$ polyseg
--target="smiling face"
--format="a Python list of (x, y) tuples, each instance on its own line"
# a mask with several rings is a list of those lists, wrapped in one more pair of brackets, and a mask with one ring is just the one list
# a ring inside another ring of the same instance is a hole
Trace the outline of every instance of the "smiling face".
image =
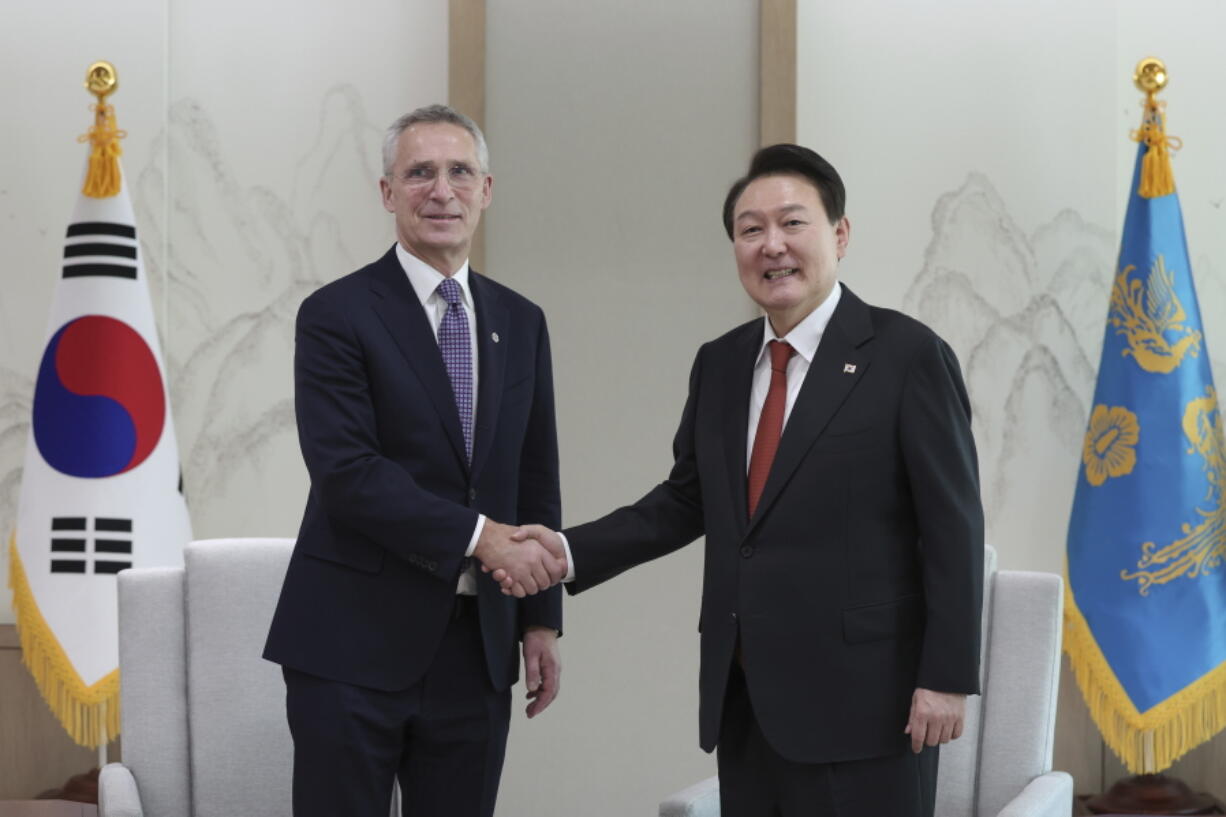
[(777, 335), (781, 338), (822, 303), (832, 290), (836, 279), (838, 262), (845, 254), (851, 226), (845, 215), (831, 225), (816, 187), (805, 178), (793, 175), (771, 175), (757, 178), (744, 189), (733, 208), (733, 244), (740, 280), (748, 295), (766, 312)]
[(492, 178), (480, 168), (472, 135), (462, 127), (448, 123), (419, 123), (409, 127), (399, 136), (395, 160), (390, 175), (379, 180), (384, 207), (395, 215), (397, 240), (412, 254), (448, 276), (457, 271), (467, 258), (482, 212), (491, 202)]

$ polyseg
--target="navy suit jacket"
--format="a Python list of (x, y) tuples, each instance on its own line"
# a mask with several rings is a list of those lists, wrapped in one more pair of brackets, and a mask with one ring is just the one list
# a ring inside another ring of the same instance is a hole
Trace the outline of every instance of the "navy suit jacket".
[[(558, 460), (549, 340), (542, 310), (511, 290), (472, 271), (469, 282), (475, 304), (479, 371), (472, 463), (468, 465), (455, 399), (435, 336), (393, 248), (381, 259), (316, 291), (304, 301), (298, 313), (295, 341), (295, 405), (300, 444), (311, 481), (305, 513), (265, 647), (264, 658), (315, 676), (382, 690), (406, 689), (424, 674), (447, 627), (463, 558), (480, 513), (497, 522), (561, 525)], [(524, 628), (535, 624), (561, 630), (561, 596), (559, 588), (519, 601), (503, 595), (494, 581), (478, 574), (479, 617), (491, 683), (501, 691), (518, 679), (517, 642)]]
[(796, 762), (819, 763), (892, 755), (906, 750), (910, 739), (903, 734), (914, 688), (966, 693), (978, 692), (982, 585), (983, 525), (969, 402), (953, 351), (930, 329), (898, 312), (868, 306), (846, 287), (817, 350), (785, 428), (755, 516), (747, 513), (746, 443), (752, 370), (765, 331), (759, 318), (701, 347), (693, 364), (688, 398), (674, 443), (675, 464), (668, 479), (636, 503), (566, 532), (576, 567), (571, 592), (583, 591), (635, 565), (670, 552), (706, 534), (701, 617), (700, 743), (709, 752), (719, 740), (725, 688), (738, 637), (754, 713), (767, 740), (781, 755)]

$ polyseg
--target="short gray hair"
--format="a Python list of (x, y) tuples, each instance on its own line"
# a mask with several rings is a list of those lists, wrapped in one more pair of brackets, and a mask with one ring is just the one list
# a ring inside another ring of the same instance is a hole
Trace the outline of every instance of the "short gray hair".
[(472, 119), (448, 106), (440, 104), (434, 104), (418, 108), (401, 116), (388, 127), (384, 138), (382, 156), (384, 176), (391, 176), (399, 138), (404, 131), (416, 124), (443, 123), (459, 126), (470, 133), (474, 141), (480, 170), (484, 174), (489, 173), (489, 157), (487, 145), (482, 131)]

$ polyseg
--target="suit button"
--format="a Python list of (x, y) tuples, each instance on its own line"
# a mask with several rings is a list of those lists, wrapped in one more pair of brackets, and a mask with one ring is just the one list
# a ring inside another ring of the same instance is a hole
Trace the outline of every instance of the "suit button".
[(475, 502), (477, 495), (476, 489), (470, 489), (468, 493), (468, 499), (470, 503)]
[(754, 553), (754, 547), (746, 545), (741, 547), (740, 553), (743, 558), (750, 558)]
[(732, 620), (736, 620), (738, 616), (736, 612), (732, 612), (731, 615)]

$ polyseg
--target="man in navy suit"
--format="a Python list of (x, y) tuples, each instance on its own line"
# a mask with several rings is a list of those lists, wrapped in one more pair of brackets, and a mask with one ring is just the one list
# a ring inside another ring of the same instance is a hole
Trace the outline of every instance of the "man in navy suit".
[[(632, 505), (565, 532), (573, 553), (572, 592), (583, 591), (706, 535), (701, 615), (700, 744), (717, 752), (722, 817), (932, 817), (939, 746), (961, 734), (966, 694), (978, 693), (983, 542), (983, 520), (968, 398), (954, 353), (931, 329), (898, 312), (867, 305), (836, 278), (850, 239), (843, 182), (831, 164), (806, 147), (776, 144), (760, 150), (725, 199), (723, 218), (743, 288), (766, 314), (700, 347), (691, 370), (688, 398), (674, 442), (675, 463), (669, 478)], [(561, 536), (531, 525), (522, 534), (561, 546)], [(520, 592), (512, 579), (494, 571), (509, 591)]]
[[(300, 443), (311, 481), (305, 513), (263, 655), (282, 666), (287, 688), (287, 715), (294, 742), (293, 806), (296, 817), (387, 817), (393, 781), (399, 780), (406, 814), (488, 817), (493, 811), (509, 722), (510, 688), (519, 676), (517, 645), (522, 642), (531, 717), (548, 707), (558, 692), (560, 660), (556, 643), (562, 621), (558, 582), (566, 566), (537, 541), (511, 541), (512, 526), (526, 522), (560, 525), (558, 459), (549, 343), (543, 312), (526, 298), (468, 268), (471, 240), (493, 190), (484, 136), (470, 118), (437, 104), (399, 118), (387, 131), (380, 184), (384, 207), (395, 216), (396, 244), (382, 258), (314, 292), (302, 304), (296, 324), (295, 403)], [(517, 577), (514, 598), (475, 570), (474, 561)]]

